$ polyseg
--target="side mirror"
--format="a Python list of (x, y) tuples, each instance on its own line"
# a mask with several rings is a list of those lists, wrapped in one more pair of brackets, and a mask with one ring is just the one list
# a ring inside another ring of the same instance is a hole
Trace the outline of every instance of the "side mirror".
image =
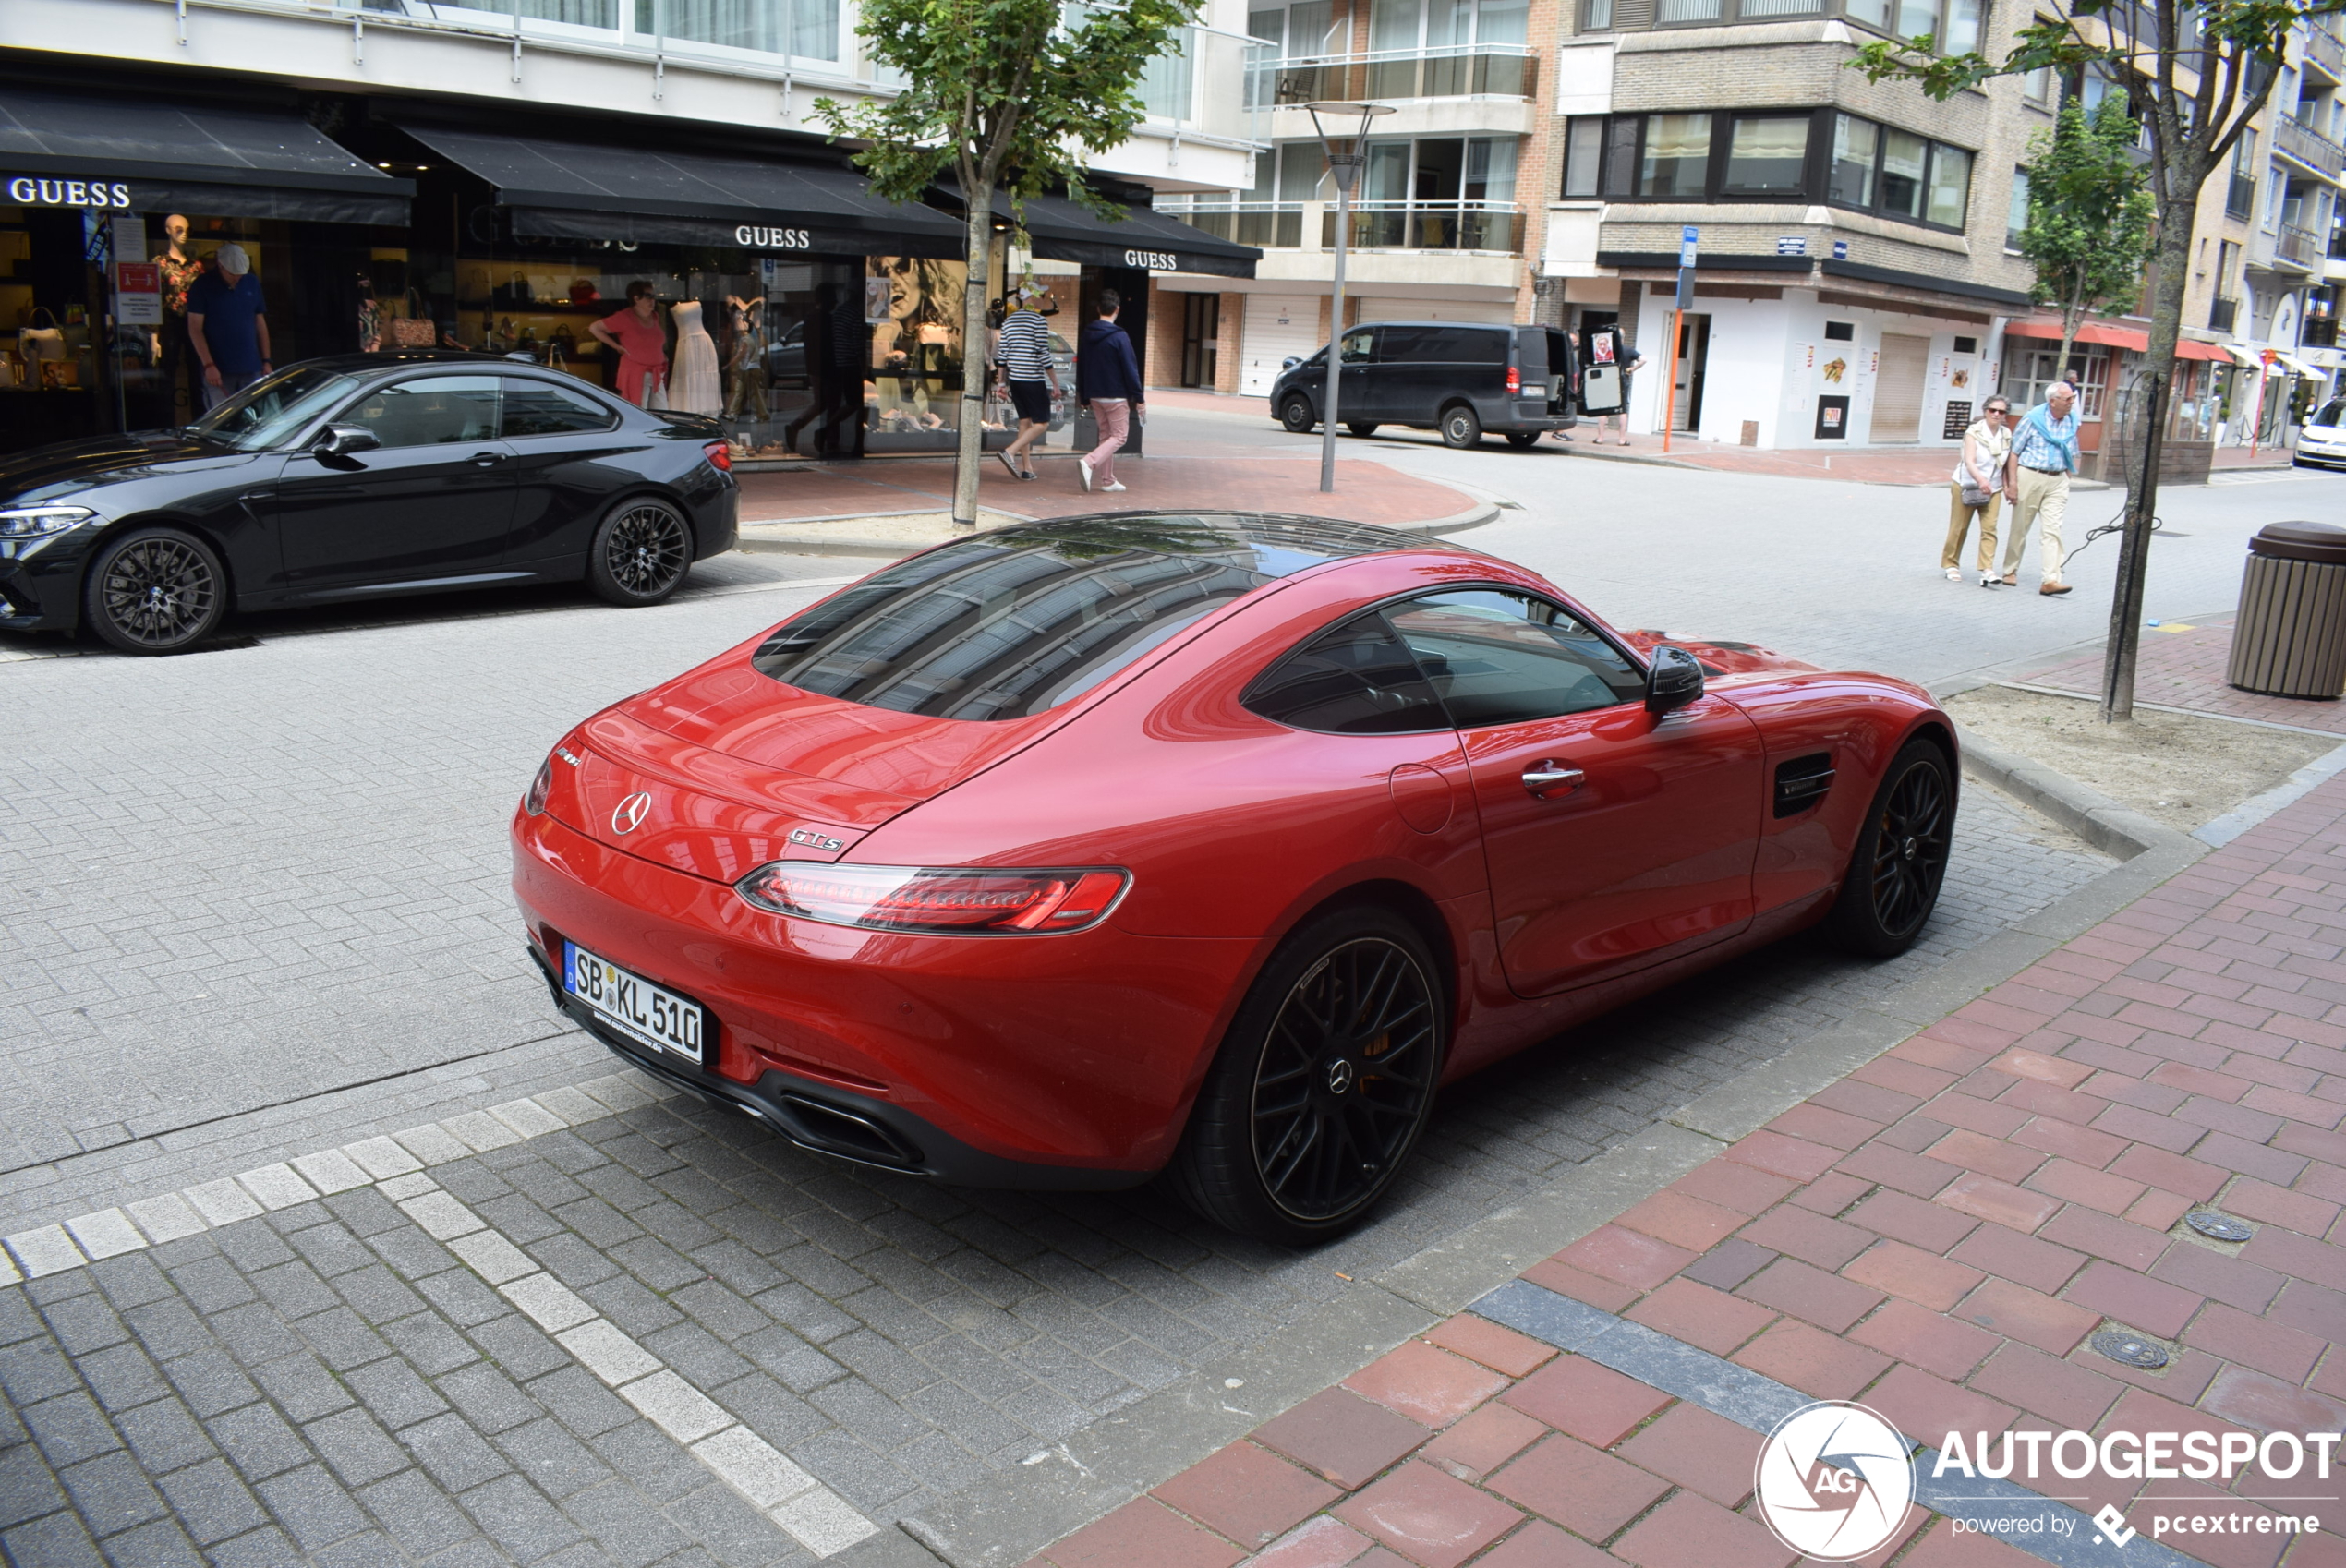
[(1699, 662), (1687, 650), (1663, 644), (1653, 648), (1646, 695), (1646, 709), (1657, 719), (1699, 699), (1704, 692), (1704, 675)]
[(357, 452), (379, 449), (381, 444), (378, 435), (368, 428), (352, 425), (331, 425), (323, 431), (313, 445), (313, 451), (322, 456), (348, 456)]
[(1289, 356), (1283, 358), (1281, 365), (1282, 371), (1292, 369), (1303, 362), (1301, 356)]

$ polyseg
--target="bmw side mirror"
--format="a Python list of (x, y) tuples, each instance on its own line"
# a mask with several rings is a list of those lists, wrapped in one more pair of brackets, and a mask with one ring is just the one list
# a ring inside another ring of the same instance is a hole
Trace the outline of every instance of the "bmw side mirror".
[(1303, 362), (1301, 356), (1289, 356), (1283, 358), (1281, 366), (1282, 371), (1290, 370)]
[(1704, 673), (1699, 661), (1685, 649), (1661, 644), (1652, 650), (1646, 696), (1647, 710), (1657, 719), (1699, 699), (1704, 691)]
[(321, 456), (348, 456), (357, 452), (378, 449), (381, 443), (377, 433), (364, 427), (352, 425), (331, 425), (323, 431), (314, 443), (313, 450)]

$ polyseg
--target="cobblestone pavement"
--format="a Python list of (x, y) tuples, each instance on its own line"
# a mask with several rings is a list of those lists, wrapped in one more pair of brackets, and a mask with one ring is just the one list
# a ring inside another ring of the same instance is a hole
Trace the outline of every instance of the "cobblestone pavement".
[[(259, 623), (259, 644), (167, 661), (53, 657), (0, 669), (17, 741), (0, 763), (15, 808), (4, 831), (21, 895), (0, 919), (7, 1165), (0, 1232), (36, 1227), (612, 1070), (609, 1056), (557, 1020), (521, 954), (504, 887), (503, 817), (540, 751), (569, 719), (772, 623), (804, 597), (774, 573), (853, 571), (854, 564), (722, 561), (696, 598), (646, 615), (542, 597), (362, 628)], [(1152, 1191), (1097, 1199), (956, 1192), (816, 1162), (728, 1114), (666, 1100), (477, 1152), (453, 1143), (420, 1156), (431, 1182), (733, 1424), (880, 1526), (1040, 1451), (1226, 1351), (1264, 1341), (1350, 1274), (1399, 1260), (1557, 1176), (2088, 879), (2107, 863), (1986, 790), (1969, 792), (1941, 913), (1924, 947), (1883, 969), (1796, 941), (1626, 1010), (1449, 1092), (1411, 1180), (1370, 1228), (1303, 1260), (1220, 1236)], [(807, 1548), (683, 1442), (713, 1441), (685, 1417), (643, 1415), (479, 1261), (446, 1246), (372, 1182), (2, 1288), (0, 1541), (17, 1562), (792, 1562)]]

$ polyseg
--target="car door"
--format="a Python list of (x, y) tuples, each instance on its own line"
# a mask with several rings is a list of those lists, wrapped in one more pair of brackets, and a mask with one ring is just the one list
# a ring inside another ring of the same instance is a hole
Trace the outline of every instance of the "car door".
[(1436, 328), (1401, 323), (1382, 326), (1376, 364), (1369, 378), (1374, 382), (1373, 404), (1377, 420), (1389, 423), (1425, 425), (1433, 421), (1433, 397), (1428, 380), (1428, 354)]
[(583, 559), (593, 529), (618, 494), (640, 484), (641, 475), (625, 454), (647, 449), (649, 439), (624, 428), (617, 411), (569, 378), (504, 376), (500, 432), (511, 454), (515, 506), (504, 566), (518, 571), (550, 562)]
[(498, 574), (514, 521), (514, 478), (512, 449), (499, 438), (501, 379), (493, 374), (435, 374), (407, 378), (372, 388), (334, 416), (331, 423), (365, 428), (378, 438), (379, 447), (339, 456), (307, 449), (290, 453), (275, 487), (272, 507), (279, 529), (288, 585), (296, 597), (440, 582), (453, 585)]
[[(1382, 329), (1371, 326), (1355, 328), (1346, 332), (1342, 339), (1341, 383), (1338, 392), (1337, 418), (1343, 424), (1375, 422), (1380, 416), (1375, 411), (1377, 394), (1374, 371), (1377, 356), (1377, 338)], [(1324, 410), (1326, 392), (1324, 376), (1321, 391)]]
[(1760, 821), (1762, 761), (1758, 728), (1733, 705), (1711, 695), (1657, 719), (1643, 706), (1644, 673), (1607, 640), (1555, 604), (1513, 589), (1470, 588), (1417, 597), (1387, 611), (1457, 725), (1480, 817), (1502, 963), (1512, 990), (1539, 996), (1617, 977), (1723, 940), (1747, 927), (1753, 914), (1753, 865)]

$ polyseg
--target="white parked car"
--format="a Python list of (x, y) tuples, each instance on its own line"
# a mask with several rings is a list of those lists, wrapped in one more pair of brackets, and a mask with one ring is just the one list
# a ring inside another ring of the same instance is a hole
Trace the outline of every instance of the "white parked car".
[(2294, 459), (2295, 464), (2346, 468), (2346, 397), (2333, 397), (2314, 413), (2301, 428), (2298, 448)]

